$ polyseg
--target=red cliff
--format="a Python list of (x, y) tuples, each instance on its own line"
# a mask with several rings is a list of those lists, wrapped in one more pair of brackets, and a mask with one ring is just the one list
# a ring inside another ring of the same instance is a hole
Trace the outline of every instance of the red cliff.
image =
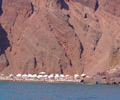
[(1, 73), (7, 74), (14, 73), (14, 74), (21, 73), (38, 73), (41, 71), (45, 71), (49, 74), (50, 73), (58, 73), (71, 74), (71, 75), (76, 73), (80, 74), (84, 72), (89, 75), (93, 75), (97, 72), (101, 72), (111, 67), (111, 66), (115, 66), (120, 64), (120, 31), (120, 18), (119, 20), (120, 12), (119, 10), (120, 4), (119, 0), (60, 0), (2, 0), (0, 3), (0, 69)]

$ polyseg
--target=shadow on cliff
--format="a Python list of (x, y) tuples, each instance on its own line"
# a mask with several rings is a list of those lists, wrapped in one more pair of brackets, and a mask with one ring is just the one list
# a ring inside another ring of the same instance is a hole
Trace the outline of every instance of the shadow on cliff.
[(69, 7), (64, 0), (61, 0), (61, 9), (64, 9), (69, 10)]
[(0, 55), (3, 54), (5, 54), (5, 50), (9, 47), (10, 47), (10, 43), (7, 37), (7, 32), (3, 29), (1, 25), (0, 26)]
[(3, 12), (2, 9), (2, 0), (0, 0), (0, 16), (1, 16)]
[(94, 10), (95, 10), (96, 12), (99, 7), (99, 2), (100, 1), (96, 0), (96, 2)]

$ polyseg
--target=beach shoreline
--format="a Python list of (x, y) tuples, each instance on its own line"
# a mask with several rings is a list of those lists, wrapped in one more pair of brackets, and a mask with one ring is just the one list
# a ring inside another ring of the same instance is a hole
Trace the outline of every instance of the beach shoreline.
[(120, 84), (111, 84), (106, 82), (100, 83), (94, 82), (96, 81), (92, 82), (94, 81), (88, 82), (87, 81), (81, 82), (81, 80), (44, 80), (46, 81), (40, 80), (22, 80), (16, 79), (18, 80), (10, 79), (0, 79), (0, 82), (4, 82), (2, 81), (7, 82), (26, 82), (30, 83), (28, 82), (41, 83), (57, 83), (55, 84), (59, 83), (57, 84), (62, 83), (67, 83), (65, 84), (69, 83), (67, 84), (71, 83), (82, 84), (92, 85), (96, 85), (98, 84), (101, 85), (99, 84), (104, 85), (120, 85)]
[(19, 82), (32, 82), (45, 83), (80, 83), (80, 81), (70, 80), (22, 80), (16, 79), (18, 80), (10, 79), (0, 79), (0, 81), (6, 81)]

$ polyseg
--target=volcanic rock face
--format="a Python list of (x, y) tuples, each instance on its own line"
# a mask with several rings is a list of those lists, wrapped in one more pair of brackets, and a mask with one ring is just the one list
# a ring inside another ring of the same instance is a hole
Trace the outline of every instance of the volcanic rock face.
[(93, 9), (93, 10), (97, 10), (99, 6), (98, 1), (99, 0), (72, 0), (70, 1), (75, 1), (80, 3), (84, 5), (85, 6), (87, 6)]
[[(120, 13), (118, 9), (120, 5), (117, 0), (105, 0), (107, 1), (101, 0), (2, 0), (0, 3), (0, 52), (0, 69), (1, 73), (7, 74), (14, 73), (14, 74), (21, 73), (38, 73), (41, 71), (45, 71), (49, 74), (50, 73), (58, 73), (71, 74), (71, 75), (76, 73), (80, 74), (84, 72), (90, 75), (92, 75), (97, 72), (103, 71), (111, 66), (120, 64), (119, 59), (119, 46), (120, 46), (118, 41), (120, 29), (120, 22), (119, 18)], [(113, 7), (108, 7), (113, 4)], [(117, 6), (114, 5), (117, 3)]]
[(120, 17), (120, 9), (119, 11), (120, 7), (120, 1), (118, 0), (106, 0), (105, 5), (104, 3), (105, 11), (106, 11), (116, 16)]
[(1, 5), (2, 7), (2, 1), (0, 1), (0, 16), (2, 14), (2, 10)]

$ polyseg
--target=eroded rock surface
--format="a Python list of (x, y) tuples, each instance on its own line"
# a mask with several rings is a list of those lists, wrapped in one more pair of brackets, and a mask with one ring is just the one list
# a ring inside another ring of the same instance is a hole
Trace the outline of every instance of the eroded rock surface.
[[(7, 74), (14, 73), (14, 74), (21, 73), (38, 73), (41, 71), (45, 71), (49, 74), (50, 73), (58, 73), (71, 74), (71, 75), (76, 73), (80, 74), (84, 72), (89, 75), (93, 75), (94, 73), (103, 71), (110, 67), (119, 63), (119, 61), (114, 61), (114, 57), (117, 56), (116, 59), (119, 60), (119, 45), (117, 41), (120, 30), (119, 9), (118, 11), (120, 5), (117, 0), (105, 0), (107, 1), (101, 0), (43, 0), (0, 0), (0, 19), (1, 29), (0, 34), (2, 34), (0, 37), (0, 47), (1, 51), (0, 60), (0, 69), (1, 73)], [(111, 4), (113, 7), (108, 8)], [(117, 4), (117, 6), (113, 6)]]

